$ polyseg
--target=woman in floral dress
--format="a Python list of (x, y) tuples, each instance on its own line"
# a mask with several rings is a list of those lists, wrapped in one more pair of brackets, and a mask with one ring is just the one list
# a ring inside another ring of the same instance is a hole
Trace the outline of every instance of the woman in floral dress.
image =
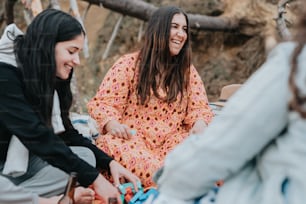
[(163, 164), (165, 155), (190, 134), (202, 133), (213, 117), (213, 113), (208, 105), (208, 101), (203, 83), (198, 73), (191, 62), (190, 33), (187, 15), (181, 8), (170, 6), (172, 7), (162, 7), (155, 12), (149, 21), (144, 38), (143, 46), (139, 51), (122, 56), (110, 69), (103, 80), (96, 95), (88, 102), (88, 112), (98, 123), (101, 135), (96, 139), (96, 145), (113, 157), (124, 166), (140, 177), (144, 187), (153, 186), (152, 176)]

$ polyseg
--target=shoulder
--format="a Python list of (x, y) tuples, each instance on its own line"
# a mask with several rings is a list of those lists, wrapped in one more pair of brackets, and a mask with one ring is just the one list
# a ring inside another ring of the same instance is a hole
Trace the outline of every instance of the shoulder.
[(194, 79), (200, 78), (200, 76), (197, 70), (193, 64), (191, 64), (189, 69), (189, 73), (191, 74), (189, 74), (191, 78), (196, 78)]
[(136, 69), (136, 62), (138, 58), (139, 52), (136, 52), (132, 53), (126, 54), (122, 56), (118, 59), (117, 60), (113, 65), (110, 70), (112, 71), (110, 72), (125, 73), (123, 74), (130, 73), (134, 73)]
[(117, 63), (123, 63), (127, 64), (131, 63), (135, 63), (138, 58), (139, 52), (135, 52), (131, 53), (125, 54), (124, 55), (120, 57), (117, 61)]
[(193, 73), (198, 73), (197, 70), (193, 64), (191, 64), (190, 67), (190, 72), (192, 73), (195, 72)]

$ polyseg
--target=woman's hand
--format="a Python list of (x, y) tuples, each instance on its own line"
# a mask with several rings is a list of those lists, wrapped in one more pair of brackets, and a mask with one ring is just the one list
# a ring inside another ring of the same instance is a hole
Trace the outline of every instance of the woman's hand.
[(104, 203), (108, 203), (109, 198), (117, 198), (118, 202), (118, 204), (122, 204), (121, 199), (120, 193), (119, 193), (118, 189), (107, 180), (100, 174), (99, 174), (93, 184), (93, 187), (97, 195), (95, 196), (104, 201)]
[[(38, 200), (38, 204), (57, 204), (60, 199), (62, 196), (54, 196), (49, 198), (39, 197)], [(34, 204), (34, 201), (33, 202)]]
[(132, 129), (130, 129), (127, 125), (119, 123), (119, 122), (115, 120), (110, 120), (105, 126), (105, 130), (110, 134), (117, 137), (125, 139), (130, 139), (132, 135)]
[(74, 198), (75, 204), (92, 204), (95, 198), (95, 192), (91, 189), (89, 188), (85, 188), (80, 186), (75, 189)]
[[(95, 193), (92, 189), (79, 186), (80, 187), (75, 188), (74, 197), (74, 203), (77, 204), (92, 204), (95, 198)], [(38, 202), (40, 204), (57, 204), (62, 197), (64, 195), (59, 195), (61, 196), (55, 196), (48, 198), (39, 197)]]
[(204, 131), (207, 127), (207, 125), (205, 121), (201, 119), (200, 119), (196, 121), (191, 129), (189, 133), (192, 134), (199, 134), (204, 132)]
[(140, 182), (140, 179), (135, 175), (125, 168), (120, 164), (114, 160), (112, 160), (109, 165), (110, 167), (111, 174), (114, 180), (114, 184), (115, 186), (119, 186), (120, 184), (120, 178), (123, 177), (128, 180), (132, 183), (133, 183), (134, 187), (135, 190), (138, 191), (137, 183)]

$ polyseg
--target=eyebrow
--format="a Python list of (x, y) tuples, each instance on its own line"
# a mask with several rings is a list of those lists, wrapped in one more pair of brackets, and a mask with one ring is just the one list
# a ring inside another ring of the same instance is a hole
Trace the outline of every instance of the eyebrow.
[[(177, 25), (181, 25), (180, 24), (175, 22), (171, 22), (171, 24)], [(183, 25), (183, 27), (187, 27), (187, 25)]]
[(79, 47), (73, 45), (69, 47), (68, 48), (68, 49), (81, 50)]

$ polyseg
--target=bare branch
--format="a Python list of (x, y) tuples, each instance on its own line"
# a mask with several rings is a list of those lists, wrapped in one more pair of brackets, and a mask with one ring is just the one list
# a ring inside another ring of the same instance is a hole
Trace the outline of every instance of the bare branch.
[[(77, 109), (77, 112), (81, 112), (82, 111), (80, 101), (80, 97), (79, 90), (77, 84), (77, 80), (76, 75), (73, 75), (72, 79), (71, 86), (72, 91), (74, 100), (73, 106)], [(80, 23), (84, 28), (84, 26), (83, 21), (80, 15), (78, 5), (76, 0), (70, 0), (70, 8), (72, 12), (72, 14)], [(88, 58), (89, 55), (88, 40), (87, 36), (85, 36), (85, 40), (83, 49), (83, 53), (85, 58)]]
[(5, 5), (4, 18), (6, 21), (7, 26), (9, 24), (14, 23), (14, 6), (17, 1), (18, 0), (6, 0), (4, 4)]
[(277, 28), (282, 39), (288, 41), (286, 40), (290, 40), (292, 37), (290, 32), (287, 27), (286, 22), (286, 20), (284, 14), (286, 14), (286, 8), (291, 1), (295, 1), (293, 0), (280, 0), (279, 4), (278, 5), (278, 17), (274, 20), (276, 20)]
[(30, 23), (36, 15), (37, 15), (43, 10), (41, 1), (39, 0), (22, 0), (21, 2), (23, 3), (25, 8), (24, 11), (24, 17), (28, 26)]
[(110, 40), (109, 40), (105, 51), (102, 58), (104, 61), (108, 56), (108, 54), (112, 44), (113, 44), (113, 42), (118, 32), (118, 30), (122, 21), (122, 20), (124, 16), (125, 15), (121, 15), (116, 24), (112, 33)]
[(61, 10), (60, 4), (59, 4), (58, 0), (50, 0), (49, 3), (51, 8), (58, 9), (56, 10)]
[(85, 21), (86, 18), (89, 10), (92, 4), (89, 3), (85, 10), (84, 11), (84, 12), (82, 16), (82, 20)]
[(137, 41), (140, 42), (143, 35), (144, 29), (144, 23), (145, 22), (141, 21), (139, 28), (138, 34)]
[(147, 21), (151, 15), (157, 8), (157, 7), (141, 0), (119, 0), (113, 1), (115, 0), (82, 0), (92, 4), (100, 6), (103, 5), (103, 7), (122, 14), (125, 15), (133, 17)]
[[(79, 12), (78, 4), (77, 4), (76, 0), (70, 0), (70, 8), (74, 17), (78, 20), (83, 27), (84, 29), (84, 24)], [(85, 37), (85, 41), (83, 49), (83, 53), (85, 58), (88, 58), (89, 56), (88, 39), (86, 35)]]

